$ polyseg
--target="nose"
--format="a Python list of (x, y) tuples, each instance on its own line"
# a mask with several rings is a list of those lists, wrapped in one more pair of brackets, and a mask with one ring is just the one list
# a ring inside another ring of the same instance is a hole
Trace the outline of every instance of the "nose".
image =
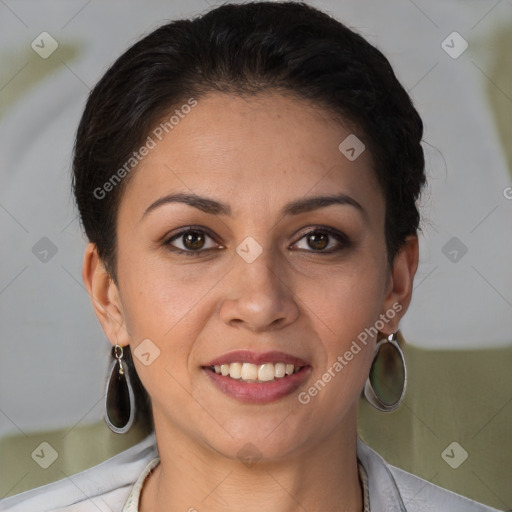
[(286, 282), (286, 277), (269, 251), (264, 251), (254, 262), (248, 263), (236, 255), (234, 265), (236, 266), (228, 275), (229, 279), (227, 295), (230, 297), (224, 299), (220, 309), (221, 319), (230, 326), (244, 328), (254, 332), (260, 332), (281, 329), (295, 321), (299, 314), (299, 308), (291, 284)]

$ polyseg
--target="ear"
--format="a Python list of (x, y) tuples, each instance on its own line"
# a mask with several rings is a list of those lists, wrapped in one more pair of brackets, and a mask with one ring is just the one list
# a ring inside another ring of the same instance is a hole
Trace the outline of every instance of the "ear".
[[(418, 266), (419, 252), (418, 237), (415, 235), (410, 235), (406, 239), (403, 245), (395, 257), (391, 271), (388, 276), (386, 293), (382, 313), (384, 314), (388, 313), (389, 322), (386, 325), (387, 335), (397, 331), (400, 320), (408, 309), (412, 296), (413, 283), (415, 274)], [(394, 312), (393, 319), (388, 312)]]
[(118, 288), (113, 279), (107, 271), (98, 254), (96, 245), (90, 242), (86, 248), (83, 262), (82, 273), (83, 280), (88, 292), (95, 312), (101, 324), (106, 336), (113, 345), (118, 344), (122, 346), (129, 345), (130, 339), (127, 330)]

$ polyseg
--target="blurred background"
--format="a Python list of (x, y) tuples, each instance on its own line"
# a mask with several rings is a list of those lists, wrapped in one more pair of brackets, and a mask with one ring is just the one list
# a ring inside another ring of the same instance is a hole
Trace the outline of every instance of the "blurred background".
[[(384, 51), (425, 122), (424, 146), (429, 184), (421, 200), (420, 264), (416, 277), (412, 304), (401, 325), (410, 378), (405, 404), (396, 412), (384, 415), (361, 401), (360, 436), (391, 462), (432, 482), (506, 511), (512, 508), (512, 170), (512, 0), (386, 0), (307, 1), (339, 19)], [(195, 15), (219, 4), (211, 0), (162, 1), (66, 0), (0, 0), (0, 48), (1, 164), (0, 216), (2, 255), (0, 271), (0, 499), (85, 469), (132, 445), (146, 433), (135, 429), (127, 437), (110, 434), (102, 419), (105, 381), (111, 349), (95, 316), (80, 276), (85, 239), (81, 232), (70, 189), (70, 167), (74, 133), (90, 89), (112, 63), (129, 45), (168, 20)], [(34, 455), (44, 442), (50, 444), (52, 456), (43, 466)]]

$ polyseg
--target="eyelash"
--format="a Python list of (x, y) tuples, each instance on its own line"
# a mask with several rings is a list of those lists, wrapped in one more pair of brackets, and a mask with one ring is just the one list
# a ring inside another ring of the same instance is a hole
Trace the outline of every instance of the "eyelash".
[[(343, 233), (328, 227), (318, 226), (313, 229), (304, 232), (294, 244), (294, 245), (307, 236), (314, 233), (324, 233), (335, 239), (342, 244), (342, 247), (337, 249), (323, 250), (316, 251), (314, 250), (305, 251), (317, 254), (332, 254), (350, 248), (352, 244), (351, 240)], [(202, 255), (206, 251), (211, 249), (201, 249), (196, 251), (179, 249), (172, 245), (173, 241), (190, 233), (200, 233), (206, 235), (214, 240), (216, 239), (203, 228), (190, 226), (174, 234), (170, 238), (163, 242), (163, 245), (176, 254), (183, 254), (187, 256), (193, 256), (197, 257)]]

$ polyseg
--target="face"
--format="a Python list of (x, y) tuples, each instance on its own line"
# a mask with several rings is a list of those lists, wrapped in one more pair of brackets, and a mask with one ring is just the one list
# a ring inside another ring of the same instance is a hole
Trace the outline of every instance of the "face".
[[(137, 371), (152, 400), (156, 431), (167, 431), (232, 458), (249, 442), (265, 457), (282, 457), (300, 453), (323, 442), (339, 429), (355, 428), (357, 405), (373, 356), (375, 337), (362, 334), (387, 314), (383, 334), (394, 332), (407, 305), (414, 265), (408, 260), (396, 274), (387, 265), (384, 225), (385, 201), (373, 173), (371, 155), (367, 149), (351, 161), (337, 147), (352, 131), (329, 118), (327, 113), (300, 100), (270, 93), (245, 99), (218, 93), (203, 97), (161, 141), (153, 135), (155, 144), (131, 177), (118, 210), (117, 286), (110, 284), (109, 294), (123, 328), (105, 327), (112, 342), (131, 345)], [(221, 363), (259, 363), (223, 367), (253, 380), (261, 364), (269, 362), (259, 376), (266, 379), (274, 371), (273, 382), (245, 382), (214, 372)], [(282, 377), (276, 375), (293, 362), (296, 373)], [(401, 301), (401, 314), (387, 312)], [(138, 352), (151, 354), (138, 359)]]

